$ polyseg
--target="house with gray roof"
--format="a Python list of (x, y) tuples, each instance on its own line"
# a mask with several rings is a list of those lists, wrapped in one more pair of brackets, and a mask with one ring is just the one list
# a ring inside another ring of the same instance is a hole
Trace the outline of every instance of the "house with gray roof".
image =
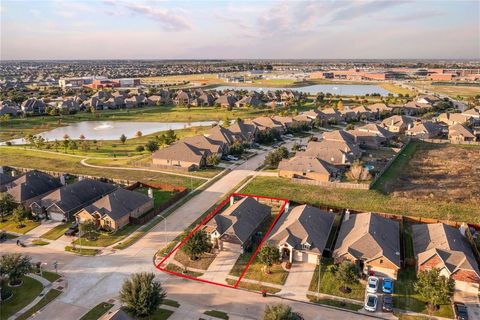
[(428, 270), (435, 268), (439, 270), (441, 274), (455, 280), (455, 289), (461, 291), (465, 291), (478, 294), (480, 279), (480, 272), (474, 255), (471, 246), (463, 234), (461, 230), (441, 223), (433, 224), (416, 224), (412, 226), (414, 254), (416, 259), (416, 263), (417, 271)]
[(245, 143), (252, 144), (255, 139), (256, 135), (258, 131), (257, 127), (253, 124), (245, 123), (242, 121), (236, 121), (235, 123), (228, 127), (228, 129), (233, 135), (236, 139)]
[(418, 123), (417, 123), (412, 127), (405, 132), (406, 135), (415, 137), (421, 139), (431, 139), (436, 137), (440, 135), (442, 131), (442, 130), (441, 126), (436, 123), (429, 121), (423, 121)]
[(46, 104), (45, 103), (42, 99), (38, 99), (34, 97), (26, 100), (21, 104), (21, 110), (26, 113), (35, 114), (41, 114), (45, 113)]
[(282, 258), (288, 260), (290, 263), (295, 262), (305, 262), (313, 264), (317, 264), (319, 260), (328, 248), (326, 248), (328, 239), (334, 222), (335, 214), (331, 212), (327, 212), (308, 205), (301, 205), (294, 208), (289, 212), (285, 213), (281, 216), (267, 241), (267, 243), (278, 247)]
[(299, 152), (293, 157), (288, 159), (284, 159), (279, 163), (278, 170), (278, 176), (288, 178), (304, 179), (327, 182), (335, 180), (338, 176), (339, 170), (331, 164), (314, 156), (307, 155), (303, 152)]
[(342, 168), (349, 166), (356, 160), (357, 160), (361, 157), (362, 153), (361, 149), (355, 144), (347, 141), (327, 140), (323, 140), (321, 141), (309, 141), (306, 149), (304, 154), (306, 155), (315, 157), (333, 165)]
[(32, 170), (10, 182), (7, 191), (13, 197), (17, 203), (22, 204), (26, 207), (28, 207), (34, 202), (61, 187), (62, 187), (60, 180), (46, 173), (35, 170)]
[(206, 224), (204, 229), (210, 237), (215, 247), (222, 248), (222, 242), (227, 242), (239, 245), (243, 251), (251, 244), (252, 238), (262, 225), (271, 216), (271, 207), (261, 203), (258, 200), (251, 197), (245, 197), (240, 200), (232, 204), (222, 212), (216, 215)]
[(104, 196), (114, 191), (117, 187), (112, 184), (90, 179), (84, 179), (82, 180), (62, 187), (52, 192), (31, 204), (32, 213), (40, 217), (46, 216), (50, 219), (56, 221), (68, 221), (72, 219), (74, 214), (84, 207), (89, 205)]
[(156, 151), (152, 156), (152, 161), (154, 166), (162, 168), (165, 167), (174, 168), (178, 168), (186, 170), (193, 170), (206, 166), (206, 157), (212, 153), (207, 150), (202, 150), (183, 141), (178, 141), (172, 145)]
[(374, 274), (382, 276), (386, 276), (396, 279), (401, 266), (400, 247), (400, 235), (399, 222), (394, 220), (388, 219), (374, 213), (368, 213), (352, 214), (346, 213), (345, 218), (341, 225), (333, 253), (333, 257), (336, 263), (340, 263), (343, 261), (349, 261), (356, 264), (365, 274)]
[(119, 188), (114, 191), (104, 196), (90, 205), (87, 206), (75, 214), (75, 217), (78, 222), (83, 223), (87, 221), (94, 221), (99, 228), (111, 231), (115, 231), (120, 229), (127, 225), (130, 221), (130, 217), (137, 218), (152, 209), (154, 205), (153, 199), (139, 192), (127, 190), (122, 188)]

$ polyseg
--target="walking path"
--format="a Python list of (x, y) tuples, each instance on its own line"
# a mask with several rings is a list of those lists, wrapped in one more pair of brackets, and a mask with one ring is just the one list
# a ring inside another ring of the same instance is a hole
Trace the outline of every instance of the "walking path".
[(29, 310), (37, 304), (44, 296), (46, 294), (51, 290), (52, 284), (51, 282), (44, 278), (32, 273), (28, 273), (27, 276), (34, 279), (38, 281), (42, 284), (43, 288), (40, 294), (31, 302), (26, 306), (10, 317), (9, 316), (8, 320), (13, 320), (17, 318), (24, 313)]

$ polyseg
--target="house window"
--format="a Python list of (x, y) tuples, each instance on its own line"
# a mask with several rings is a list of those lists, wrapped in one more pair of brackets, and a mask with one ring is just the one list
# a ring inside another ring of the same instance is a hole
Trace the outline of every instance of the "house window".
[(310, 244), (306, 243), (304, 243), (303, 245), (302, 243), (302, 248), (305, 250), (309, 250), (310, 248)]
[(383, 264), (383, 259), (380, 259), (380, 264)]

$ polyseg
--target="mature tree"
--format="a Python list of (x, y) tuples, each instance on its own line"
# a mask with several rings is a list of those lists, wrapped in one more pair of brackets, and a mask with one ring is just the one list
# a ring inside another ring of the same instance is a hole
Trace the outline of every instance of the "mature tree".
[(79, 137), (80, 140), (82, 141), (86, 139), (87, 138), (83, 135), (85, 134), (81, 134)]
[(337, 109), (341, 111), (344, 109), (343, 101), (340, 99), (337, 103)]
[(437, 306), (441, 304), (449, 303), (449, 301), (454, 289), (454, 280), (450, 278), (445, 277), (444, 275), (440, 275), (440, 270), (433, 268), (435, 269), (420, 271), (418, 278), (414, 285), (414, 289), (429, 303), (429, 310), (434, 311)]
[(0, 301), (4, 301), (12, 296), (13, 292), (12, 288), (8, 285), (8, 280), (5, 275), (0, 274)]
[(220, 159), (218, 155), (215, 153), (211, 153), (213, 154), (208, 155), (206, 159), (206, 162), (207, 166), (215, 166), (219, 164), (220, 163)]
[(348, 261), (343, 261), (338, 267), (335, 273), (335, 278), (339, 281), (341, 288), (344, 292), (349, 290), (348, 285), (356, 283), (358, 281), (359, 275), (358, 271), (355, 265), (352, 263)]
[(4, 221), (4, 216), (7, 215), (11, 214), (13, 210), (16, 206), (15, 200), (14, 200), (13, 196), (8, 193), (5, 192), (0, 194), (0, 221)]
[(346, 175), (348, 179), (354, 180), (358, 182), (367, 180), (371, 178), (371, 176), (367, 168), (366, 169), (360, 161), (355, 161), (351, 166), (349, 171), (347, 171)]
[(151, 315), (156, 311), (158, 307), (166, 297), (166, 293), (159, 281), (155, 280), (155, 276), (154, 273), (149, 273), (144, 272), (132, 274), (131, 278), (124, 281), (120, 294), (120, 299), (127, 312), (137, 317), (145, 317)]
[(145, 149), (146, 148), (142, 145), (137, 146), (135, 149), (137, 152), (143, 152)]
[(59, 149), (60, 147), (61, 146), (59, 141), (56, 139), (55, 140), (53, 144), (54, 149), (55, 147), (55, 151), (58, 151), (58, 147)]
[(141, 131), (137, 131), (135, 135), (137, 138), (142, 136), (143, 135)]
[(177, 139), (177, 137), (174, 130), (170, 129), (166, 131), (166, 132), (159, 136), (156, 136), (157, 141), (162, 145), (170, 145), (176, 141)]
[(258, 255), (259, 257), (260, 262), (264, 265), (264, 272), (268, 274), (270, 273), (270, 268), (274, 263), (280, 259), (280, 254), (278, 248), (272, 246), (266, 245), (268, 246), (263, 246), (260, 250)]
[(78, 145), (76, 141), (72, 140), (71, 139), (68, 143), (68, 148), (73, 151), (71, 152), (74, 153), (74, 151), (78, 149)]
[(207, 233), (203, 230), (198, 230), (189, 238), (187, 240), (181, 247), (182, 251), (189, 256), (190, 260), (194, 260), (198, 259), (198, 256), (202, 254), (211, 250), (212, 244), (208, 237)]
[(21, 278), (26, 274), (30, 272), (31, 263), (30, 262), (31, 258), (28, 256), (23, 256), (18, 253), (8, 253), (0, 256), (0, 275), (4, 276), (5, 274), (9, 279), (9, 283), (12, 285), (17, 285), (21, 283)]
[(122, 134), (119, 139), (121, 139), (119, 140), (123, 143), (121, 144), (125, 144), (125, 143), (127, 139), (127, 137), (123, 134)]
[(266, 305), (264, 312), (263, 319), (264, 320), (302, 320), (304, 319), (301, 314), (300, 314), (296, 312), (292, 311), (291, 307), (285, 304), (274, 304), (272, 305)]
[(92, 220), (88, 220), (83, 223), (79, 224), (79, 230), (81, 235), (85, 235), (85, 237), (89, 240), (95, 240), (98, 232), (97, 227), (94, 221)]
[(245, 149), (245, 145), (240, 141), (236, 141), (230, 146), (229, 150), (229, 154), (238, 156), (242, 154), (243, 153)]
[(281, 160), (284, 159), (288, 158), (289, 154), (288, 150), (284, 147), (280, 147), (275, 150), (267, 154), (265, 158), (264, 165), (271, 169), (273, 169), (277, 168)]
[(28, 217), (28, 212), (22, 205), (18, 205), (12, 212), (13, 220), (16, 224), (18, 228), (21, 228), (25, 226), (24, 223)]
[(154, 152), (159, 149), (158, 143), (154, 140), (149, 140), (146, 144), (145, 146), (147, 150), (153, 153)]

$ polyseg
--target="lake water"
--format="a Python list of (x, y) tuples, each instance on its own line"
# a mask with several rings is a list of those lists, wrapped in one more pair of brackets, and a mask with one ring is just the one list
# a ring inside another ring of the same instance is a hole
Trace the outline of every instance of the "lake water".
[[(77, 140), (83, 134), (87, 140), (118, 140), (123, 133), (129, 139), (134, 138), (137, 131), (141, 131), (142, 135), (146, 135), (171, 129), (175, 130), (200, 126), (210, 126), (217, 123), (216, 121), (182, 122), (135, 122), (113, 121), (83, 121), (66, 126), (53, 129), (37, 135), (42, 137), (49, 141), (62, 140), (66, 134), (72, 139)], [(14, 144), (21, 144), (26, 143), (21, 139), (15, 139), (10, 141)]]
[(219, 86), (214, 88), (217, 90), (235, 90), (262, 91), (289, 90), (293, 90), (303, 92), (310, 94), (316, 94), (322, 92), (325, 94), (328, 93), (335, 95), (356, 95), (360, 96), (368, 94), (377, 93), (383, 96), (387, 95), (391, 92), (380, 87), (376, 85), (354, 85), (332, 84), (319, 84), (317, 85), (303, 86), (299, 87), (289, 88), (273, 88), (253, 86)]

